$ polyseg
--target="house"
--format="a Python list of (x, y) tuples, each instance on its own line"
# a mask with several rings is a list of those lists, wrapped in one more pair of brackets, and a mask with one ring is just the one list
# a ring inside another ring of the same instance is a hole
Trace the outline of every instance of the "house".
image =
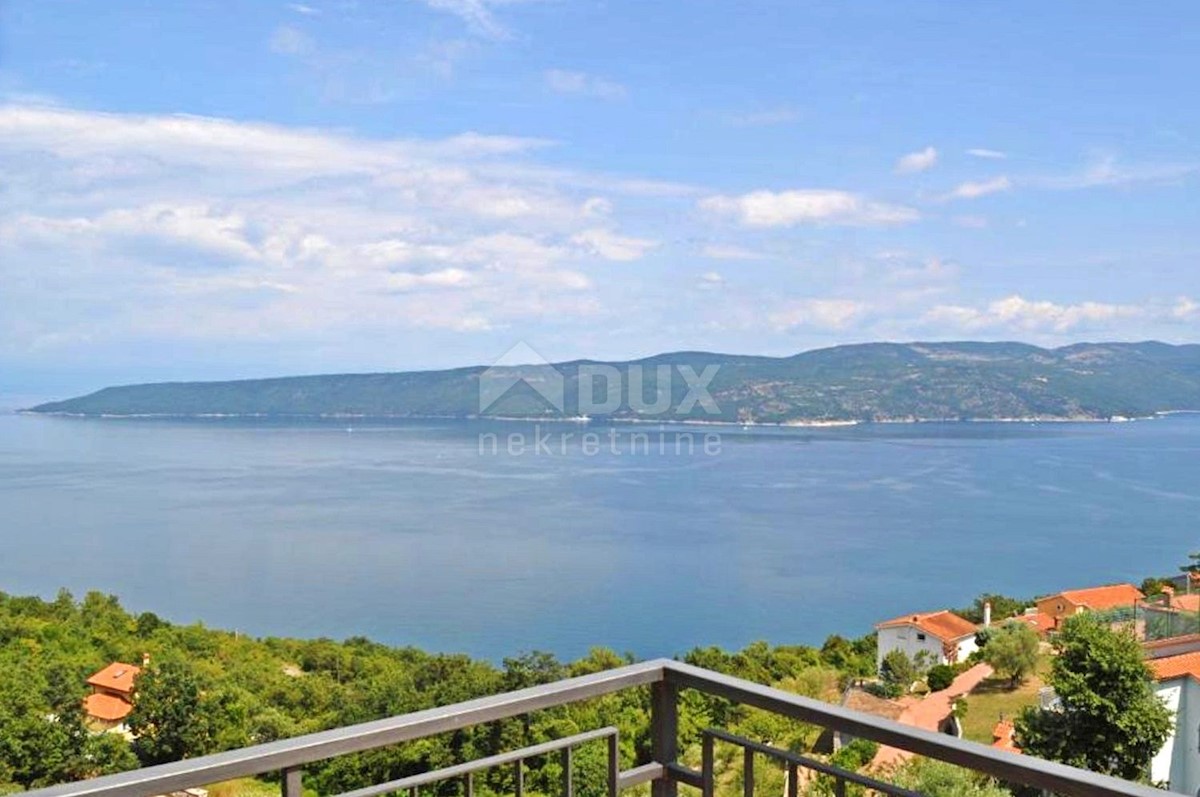
[(1170, 587), (1164, 587), (1162, 594), (1147, 598), (1140, 606), (1146, 639), (1161, 639), (1179, 636), (1200, 631), (1200, 593), (1178, 594)]
[(925, 659), (928, 665), (947, 664), (963, 661), (977, 649), (975, 638), (978, 628), (975, 624), (947, 610), (929, 613), (906, 615), (876, 625), (877, 635), (877, 670), (887, 655), (894, 650), (901, 650), (912, 660)]
[(84, 707), (89, 728), (96, 731), (122, 730), (124, 721), (133, 710), (133, 698), (136, 679), (142, 671), (141, 667), (125, 663), (115, 662), (91, 676), (86, 683), (93, 691), (85, 698)]
[(1170, 737), (1151, 762), (1151, 781), (1165, 783), (1172, 792), (1191, 794), (1200, 793), (1200, 651), (1193, 651), (1151, 659), (1148, 663), (1154, 673), (1156, 694), (1162, 699), (1174, 716), (1174, 727)]
[(1134, 609), (1146, 596), (1132, 584), (1124, 583), (1083, 589), (1068, 590), (1041, 598), (1036, 601), (1037, 612), (1049, 618), (1047, 625), (1056, 630), (1066, 618), (1087, 611), (1106, 611), (1122, 608)]
[(1055, 621), (1053, 617), (1041, 613), (1034, 607), (1028, 609), (1023, 613), (1010, 618), (1007, 622), (1020, 622), (1029, 626), (1041, 637), (1047, 636), (1055, 627)]

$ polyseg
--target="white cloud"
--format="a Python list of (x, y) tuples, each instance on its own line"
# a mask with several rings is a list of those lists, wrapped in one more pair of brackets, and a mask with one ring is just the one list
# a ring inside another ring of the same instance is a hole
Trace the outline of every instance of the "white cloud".
[(966, 154), (976, 158), (996, 160), (1006, 159), (1008, 157), (1006, 152), (985, 148), (973, 148), (966, 150)]
[(425, 5), (432, 9), (449, 13), (461, 19), (472, 33), (485, 38), (498, 39), (508, 39), (510, 34), (507, 28), (496, 18), (494, 10), (499, 7), (517, 4), (531, 0), (419, 0)]
[(302, 15), (309, 16), (315, 16), (321, 13), (320, 9), (313, 6), (301, 3), (290, 3), (286, 6), (291, 10)]
[(1144, 317), (1158, 312), (1153, 307), (1144, 305), (1103, 303), (1090, 301), (1073, 304), (1060, 304), (1049, 301), (1032, 301), (1015, 294), (992, 302), (982, 308), (959, 305), (939, 305), (929, 310), (924, 317), (925, 322), (947, 325), (968, 332), (992, 329), (1003, 329), (1018, 332), (1045, 332), (1064, 333), (1084, 328), (1103, 328), (1118, 320)]
[(938, 152), (933, 146), (929, 146), (924, 149), (906, 154), (899, 159), (895, 166), (895, 172), (899, 174), (909, 174), (922, 172), (934, 166), (938, 159)]
[(945, 199), (974, 199), (995, 193), (1007, 191), (1012, 188), (1012, 181), (1006, 176), (999, 176), (993, 179), (982, 181), (968, 181), (960, 184), (946, 195)]
[(807, 327), (825, 330), (843, 330), (862, 318), (871, 308), (867, 302), (848, 299), (830, 298), (793, 300), (785, 303), (783, 307), (769, 314), (768, 319), (777, 330), (783, 331), (803, 327)]
[(272, 52), (283, 55), (296, 56), (308, 54), (313, 50), (313, 40), (306, 34), (294, 26), (284, 25), (277, 28), (272, 34), (268, 43), (269, 48)]
[(590, 197), (581, 205), (581, 210), (584, 216), (591, 217), (608, 217), (613, 211), (613, 205), (611, 201), (603, 197)]
[(973, 215), (960, 215), (952, 218), (951, 221), (956, 226), (969, 229), (984, 229), (988, 227), (989, 223), (986, 217)]
[(780, 227), (804, 224), (858, 226), (874, 226), (906, 224), (918, 220), (919, 214), (913, 208), (871, 201), (855, 194), (843, 191), (818, 189), (799, 189), (777, 192), (762, 190), (736, 196), (717, 195), (702, 199), (699, 204), (700, 209), (716, 215), (730, 217), (747, 227)]
[(397, 291), (408, 291), (420, 287), (465, 288), (475, 283), (478, 279), (470, 272), (457, 268), (448, 268), (440, 270), (424, 273), (399, 272), (389, 273), (386, 277), (386, 284), (389, 289)]
[(1121, 164), (1115, 155), (1103, 154), (1094, 158), (1080, 171), (1069, 175), (1030, 177), (1023, 181), (1035, 187), (1056, 190), (1069, 190), (1142, 184), (1163, 184), (1177, 182), (1185, 178), (1200, 173), (1200, 164), (1189, 162), (1157, 164), (1147, 163)]
[(763, 259), (764, 255), (753, 250), (730, 244), (705, 244), (700, 251), (701, 256), (712, 259), (723, 260), (756, 260)]
[(724, 277), (718, 272), (712, 271), (701, 274), (696, 287), (702, 290), (716, 290), (724, 286), (725, 282)]
[(589, 96), (607, 100), (624, 99), (628, 94), (627, 88), (620, 83), (581, 72), (555, 69), (544, 72), (544, 79), (547, 86), (556, 93)]
[(591, 254), (595, 254), (609, 260), (618, 261), (631, 261), (639, 259), (648, 251), (658, 245), (656, 241), (618, 235), (610, 230), (599, 228), (592, 228), (579, 233), (572, 238), (572, 242)]
[(0, 166), (11, 201), (0, 207), (0, 345), (9, 352), (51, 345), (83, 345), (81, 341), (171, 340), (211, 336), (223, 340), (297, 340), (297, 336), (378, 335), (402, 328), (433, 328), (469, 332), (502, 327), (524, 319), (575, 318), (604, 311), (589, 271), (608, 261), (638, 259), (657, 242), (624, 234), (614, 200), (632, 194), (671, 195), (673, 186), (540, 166), (531, 157), (544, 141), (469, 133), (440, 140), (366, 139), (347, 134), (199, 117), (94, 113), (55, 107), (0, 106)]

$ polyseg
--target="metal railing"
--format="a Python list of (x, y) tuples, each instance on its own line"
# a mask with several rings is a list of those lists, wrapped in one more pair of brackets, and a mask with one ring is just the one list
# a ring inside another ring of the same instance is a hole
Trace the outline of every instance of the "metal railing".
[[(1161, 797), (1161, 790), (928, 731), (671, 660), (659, 659), (506, 693), (376, 721), (154, 767), (29, 792), (22, 797), (150, 797), (242, 777), (282, 772), (282, 797), (302, 797), (303, 766), (323, 760), (384, 747), (598, 697), (637, 687), (649, 687), (651, 694), (650, 738), (651, 761), (621, 772), (614, 753), (609, 760), (609, 780), (616, 792), (646, 782), (652, 783), (652, 797), (676, 797), (679, 784), (705, 790), (706, 774), (679, 763), (678, 702), (680, 690), (690, 689), (926, 757), (937, 759), (1009, 782), (1078, 797)], [(468, 770), (517, 762), (533, 756), (538, 746), (467, 764), (430, 773), (350, 793), (347, 797), (366, 797), (414, 787), (421, 777), (433, 782), (467, 774)], [(820, 763), (752, 743), (750, 749), (802, 766)], [(714, 730), (708, 738), (737, 739)], [(562, 739), (560, 750), (576, 746), (570, 739)], [(711, 770), (705, 797), (711, 797)], [(601, 729), (584, 735), (609, 733), (612, 729)], [(615, 746), (615, 735), (609, 737), (611, 752)]]
[(620, 773), (618, 747), (619, 737), (616, 727), (606, 727), (509, 752), (487, 757), (413, 776), (343, 793), (338, 797), (374, 797), (394, 793), (408, 792), (410, 797), (416, 797), (419, 787), (457, 778), (464, 777), (464, 792), (467, 797), (474, 796), (474, 773), (507, 765), (514, 765), (515, 796), (520, 797), (524, 794), (524, 763), (526, 759), (539, 757), (555, 752), (560, 752), (563, 776), (562, 797), (573, 797), (574, 793), (572, 752), (574, 748), (588, 742), (603, 739), (607, 739), (607, 797), (617, 797)]
[(702, 735), (701, 797), (715, 797), (715, 767), (714, 742), (720, 740), (743, 748), (742, 778), (743, 782), (743, 797), (753, 797), (755, 755), (760, 754), (783, 763), (787, 766), (786, 797), (798, 797), (799, 769), (804, 768), (833, 778), (834, 797), (846, 797), (846, 783), (853, 783), (891, 797), (923, 797), (919, 793), (867, 776), (745, 738), (714, 729), (707, 729)]

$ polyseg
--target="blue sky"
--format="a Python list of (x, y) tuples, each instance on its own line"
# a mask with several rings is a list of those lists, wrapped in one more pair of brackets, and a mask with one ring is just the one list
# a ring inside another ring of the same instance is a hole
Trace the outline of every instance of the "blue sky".
[(1102, 339), (1196, 340), (1200, 318), (1200, 106), (1193, 97), (1200, 68), (1200, 7), (1190, 2), (1001, 3), (585, 2), (578, 0), (320, 0), (285, 2), (13, 0), (0, 4), (0, 393), (48, 395), (131, 381), (441, 367), (492, 361), (520, 340), (551, 358), (629, 358), (677, 348), (784, 354), (818, 346), (879, 339), (1016, 339), (1045, 344)]

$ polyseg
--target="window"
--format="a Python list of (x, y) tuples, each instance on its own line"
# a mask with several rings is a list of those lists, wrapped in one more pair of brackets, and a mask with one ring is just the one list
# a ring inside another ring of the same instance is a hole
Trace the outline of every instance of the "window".
[(924, 633), (918, 633), (917, 636), (917, 640), (920, 641), (925, 641), (926, 639), (926, 634)]

